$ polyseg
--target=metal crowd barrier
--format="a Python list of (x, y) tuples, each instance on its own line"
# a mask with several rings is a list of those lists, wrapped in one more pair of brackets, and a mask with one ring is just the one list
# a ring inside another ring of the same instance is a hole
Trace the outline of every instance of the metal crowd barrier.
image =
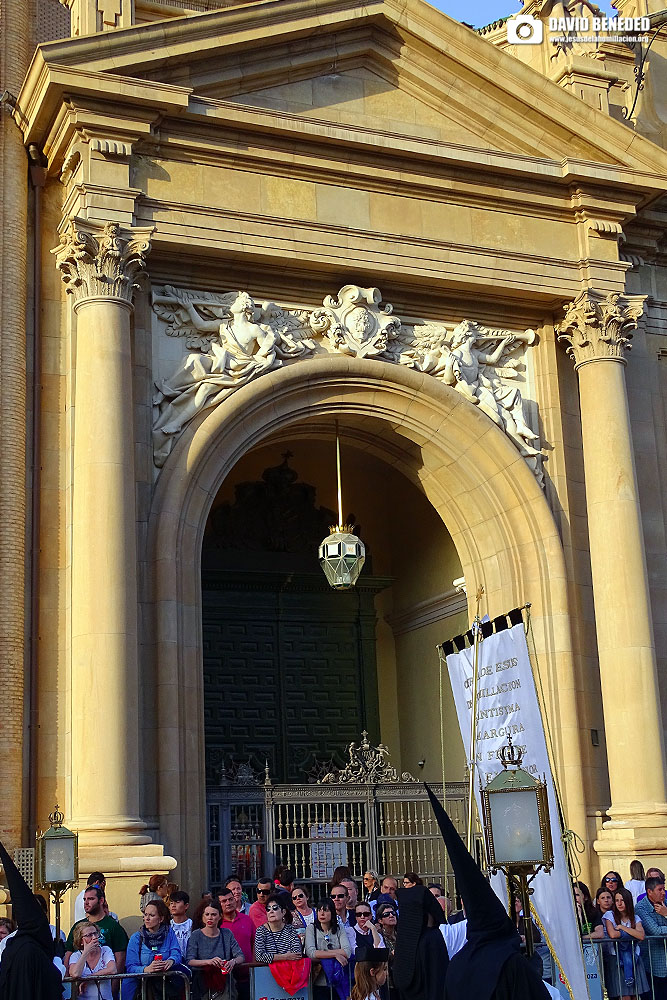
[(190, 1000), (191, 994), (191, 979), (183, 970), (173, 968), (161, 973), (116, 973), (83, 977), (64, 977), (63, 984), (71, 984), (71, 996), (73, 1000), (81, 996), (80, 988), (95, 985), (98, 991), (92, 996), (97, 1000), (103, 1000), (102, 986), (106, 984), (112, 985), (116, 982), (124, 980), (132, 980), (139, 981), (137, 990), (135, 994), (135, 1000), (170, 1000), (167, 991), (167, 978), (179, 977), (182, 981), (183, 990), (181, 994), (182, 1000)]
[[(583, 938), (584, 954), (588, 986), (591, 1000), (613, 999), (624, 996), (640, 997), (644, 1000), (667, 1000), (667, 937), (646, 935), (644, 940), (639, 942), (624, 934), (625, 940), (604, 938), (599, 939)], [(626, 941), (633, 944), (626, 945)]]

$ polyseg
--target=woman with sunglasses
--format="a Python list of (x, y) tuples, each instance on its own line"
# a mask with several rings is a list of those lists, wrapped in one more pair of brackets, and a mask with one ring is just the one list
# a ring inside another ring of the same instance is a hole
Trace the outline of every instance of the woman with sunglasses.
[[(317, 905), (317, 915), (313, 923), (308, 926), (306, 934), (306, 955), (315, 963), (335, 959), (343, 969), (347, 968), (352, 952), (351, 944), (345, 929), (339, 922), (334, 903), (331, 897), (326, 897)], [(321, 969), (314, 979), (313, 992), (313, 1000), (330, 1000), (330, 989), (325, 971)]]
[(266, 912), (266, 923), (258, 928), (255, 937), (255, 958), (257, 962), (268, 964), (278, 961), (289, 960), (300, 960), (303, 956), (300, 938), (295, 928), (292, 924), (292, 913), (285, 907), (285, 893), (274, 893), (267, 899)]
[[(99, 944), (99, 928), (93, 923), (83, 921), (75, 927), (73, 937), (75, 951), (70, 957), (67, 974), (74, 978), (86, 978), (99, 975), (111, 975), (117, 972), (114, 953), (108, 946)], [(84, 984), (79, 985), (78, 996), (84, 998), (95, 998), (95, 1000), (112, 1000), (112, 984), (110, 978), (109, 981)]]
[(377, 906), (376, 913), (377, 926), (389, 953), (389, 969), (387, 982), (381, 992), (382, 1000), (399, 1000), (399, 994), (393, 983), (392, 968), (396, 944), (398, 923), (396, 907), (392, 904), (383, 902)]
[(305, 941), (305, 935), (307, 927), (314, 922), (315, 916), (315, 911), (310, 905), (310, 901), (305, 887), (301, 886), (294, 886), (292, 892), (291, 896), (295, 909), (292, 914), (293, 923), (302, 941)]
[(380, 948), (384, 948), (385, 946), (382, 938), (372, 921), (372, 913), (369, 903), (358, 902), (355, 908), (355, 915), (356, 923), (354, 928), (355, 940), (355, 954), (357, 948), (361, 947)]
[(606, 888), (614, 895), (617, 889), (623, 888), (623, 881), (619, 873), (615, 871), (609, 871), (603, 878), (600, 884), (600, 888)]

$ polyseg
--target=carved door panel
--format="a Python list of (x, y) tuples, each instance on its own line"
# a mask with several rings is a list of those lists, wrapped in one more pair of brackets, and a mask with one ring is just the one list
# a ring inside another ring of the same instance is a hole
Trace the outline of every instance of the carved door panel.
[(263, 767), (265, 758), (272, 769), (277, 766), (281, 732), (280, 691), (277, 640), (277, 621), (259, 621), (254, 617), (242, 617), (224, 612), (210, 614), (204, 606), (204, 720), (208, 763), (215, 768), (222, 759), (243, 761), (252, 758)]
[(207, 784), (218, 784), (223, 775), (234, 778), (236, 765), (249, 761), (256, 775), (261, 772), (267, 759), (273, 782), (302, 782), (345, 762), (346, 750), (362, 729), (377, 730), (377, 689), (375, 669), (373, 593), (343, 595), (323, 591), (318, 577), (311, 593), (302, 586), (286, 591), (283, 579), (273, 590), (267, 580), (261, 590), (240, 589), (239, 578), (226, 573), (205, 573), (203, 583), (204, 690)]

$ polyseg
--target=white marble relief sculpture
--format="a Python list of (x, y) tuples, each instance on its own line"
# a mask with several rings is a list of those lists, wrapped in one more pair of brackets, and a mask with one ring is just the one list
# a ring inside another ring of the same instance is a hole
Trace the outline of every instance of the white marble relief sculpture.
[(159, 468), (164, 464), (176, 437), (196, 414), (217, 404), (231, 392), (262, 374), (282, 364), (284, 360), (304, 355), (314, 349), (314, 342), (306, 337), (309, 312), (285, 311), (270, 301), (258, 306), (246, 292), (236, 292), (221, 296), (215, 305), (167, 285), (161, 294), (152, 296), (154, 308), (161, 318), (167, 318), (173, 330), (179, 319), (187, 329), (197, 331), (189, 340), (198, 340), (202, 349), (188, 354), (171, 378), (155, 383), (154, 407), (157, 411), (153, 427), (154, 461)]
[(469, 320), (462, 320), (451, 333), (441, 327), (414, 327), (414, 343), (400, 356), (399, 361), (435, 377), (453, 387), (489, 416), (510, 438), (538, 475), (540, 470), (541, 450), (534, 446), (539, 437), (528, 425), (523, 399), (519, 388), (502, 380), (516, 380), (521, 361), (510, 356), (519, 345), (532, 345), (537, 335), (532, 329), (519, 334), (513, 334), (508, 331), (492, 331)]
[(452, 330), (437, 323), (402, 325), (389, 304), (383, 305), (379, 289), (347, 285), (315, 310), (284, 309), (272, 302), (255, 303), (246, 292), (201, 293), (165, 286), (153, 293), (153, 309), (165, 324), (168, 336), (184, 336), (189, 350), (172, 376), (155, 383), (154, 462), (161, 468), (181, 431), (197, 414), (218, 404), (231, 392), (268, 371), (309, 356), (326, 353), (342, 353), (361, 358), (374, 358), (411, 367), (450, 385), (490, 417), (514, 443), (541, 482), (542, 474), (538, 436), (528, 424), (520, 389), (514, 382), (523, 366), (519, 353), (536, 340), (534, 330), (517, 333), (489, 329), (465, 319)]

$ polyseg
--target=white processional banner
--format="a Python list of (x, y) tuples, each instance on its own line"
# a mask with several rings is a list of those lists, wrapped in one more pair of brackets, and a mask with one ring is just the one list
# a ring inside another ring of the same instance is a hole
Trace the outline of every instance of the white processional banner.
[[(532, 903), (545, 930), (563, 976), (567, 979), (572, 996), (577, 1000), (588, 997), (587, 978), (583, 962), (570, 881), (561, 835), (558, 810), (540, 710), (523, 625), (518, 625), (485, 638), (479, 646), (475, 791), (479, 815), (482, 815), (479, 782), (483, 785), (499, 771), (497, 752), (510, 735), (513, 743), (524, 751), (522, 767), (537, 778), (546, 775), (555, 863), (551, 872), (539, 872), (532, 884), (534, 891)], [(468, 755), (471, 729), (473, 660), (474, 651), (472, 647), (446, 657), (462, 740)], [(506, 887), (504, 876), (500, 874), (491, 880), (496, 892), (505, 903)]]

